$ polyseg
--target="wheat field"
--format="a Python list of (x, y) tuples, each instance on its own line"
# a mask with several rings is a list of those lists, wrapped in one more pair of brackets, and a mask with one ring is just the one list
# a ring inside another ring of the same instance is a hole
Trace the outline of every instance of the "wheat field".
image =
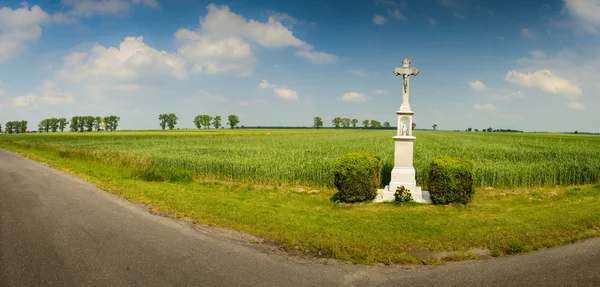
[[(313, 130), (287, 130), (237, 129), (233, 130), (157, 131), (26, 134), (0, 136), (0, 144), (16, 145), (57, 152), (66, 157), (85, 157), (96, 161), (113, 162), (135, 169), (140, 177), (148, 180), (165, 179), (176, 181), (195, 178), (266, 184), (279, 184), (333, 187), (331, 164), (337, 157), (349, 152), (371, 152), (380, 155), (383, 161), (382, 186), (389, 182), (389, 174), (393, 166), (394, 130), (337, 130), (333, 129)], [(419, 186), (427, 186), (428, 162), (436, 156), (464, 157), (474, 161), (477, 187), (551, 186), (596, 183), (600, 178), (600, 137), (589, 135), (423, 131), (414, 131), (416, 136), (414, 162)]]

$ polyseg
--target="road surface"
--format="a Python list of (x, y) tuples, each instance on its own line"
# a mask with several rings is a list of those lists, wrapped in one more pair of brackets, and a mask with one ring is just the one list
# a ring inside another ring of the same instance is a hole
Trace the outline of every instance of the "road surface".
[(196, 227), (186, 222), (151, 214), (141, 207), (102, 191), (85, 181), (0, 149), (0, 286), (600, 286), (600, 237), (557, 248), (508, 257), (452, 263), (442, 266), (358, 266), (338, 263), (324, 264), (309, 260), (291, 259), (279, 253), (266, 250), (251, 243), (243, 236), (217, 229)]

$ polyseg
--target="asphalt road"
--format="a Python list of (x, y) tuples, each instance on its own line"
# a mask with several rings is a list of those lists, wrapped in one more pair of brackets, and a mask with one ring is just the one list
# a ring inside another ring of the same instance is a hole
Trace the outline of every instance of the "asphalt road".
[(442, 266), (357, 266), (339, 263), (325, 264), (307, 260), (295, 259), (250, 243), (247, 237), (218, 229), (197, 227), (185, 222), (151, 214), (144, 209), (100, 190), (83, 180), (47, 167), (43, 164), (0, 150), (0, 286), (377, 286), (381, 285), (398, 286), (600, 286), (600, 237), (561, 247), (516, 256), (452, 263)]

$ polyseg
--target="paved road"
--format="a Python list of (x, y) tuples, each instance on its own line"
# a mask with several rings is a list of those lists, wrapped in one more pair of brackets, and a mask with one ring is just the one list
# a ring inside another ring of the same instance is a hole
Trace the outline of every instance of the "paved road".
[(377, 286), (381, 285), (402, 286), (600, 286), (600, 238), (590, 240), (562, 247), (517, 256), (453, 263), (443, 266), (357, 266), (342, 264), (325, 264), (286, 258), (280, 254), (257, 247), (241, 236), (211, 228), (199, 228), (185, 222), (150, 214), (141, 207), (136, 206), (96, 188), (82, 180), (0, 149), (0, 286)]

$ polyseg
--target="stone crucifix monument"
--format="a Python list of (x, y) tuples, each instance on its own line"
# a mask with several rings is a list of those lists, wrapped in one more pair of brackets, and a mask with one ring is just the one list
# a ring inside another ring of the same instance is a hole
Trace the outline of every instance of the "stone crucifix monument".
[(402, 68), (397, 67), (392, 71), (396, 76), (403, 75), (402, 92), (402, 102), (400, 108), (396, 113), (398, 118), (397, 123), (397, 135), (393, 137), (395, 144), (394, 168), (391, 172), (391, 180), (388, 186), (383, 189), (378, 190), (378, 195), (373, 202), (395, 201), (394, 194), (398, 186), (403, 186), (409, 190), (415, 202), (427, 203), (431, 203), (430, 197), (428, 191), (424, 191), (416, 185), (415, 170), (413, 166), (413, 145), (416, 138), (412, 134), (412, 118), (414, 114), (409, 105), (409, 77), (418, 75), (419, 69), (410, 66), (410, 62), (406, 57), (402, 63)]

